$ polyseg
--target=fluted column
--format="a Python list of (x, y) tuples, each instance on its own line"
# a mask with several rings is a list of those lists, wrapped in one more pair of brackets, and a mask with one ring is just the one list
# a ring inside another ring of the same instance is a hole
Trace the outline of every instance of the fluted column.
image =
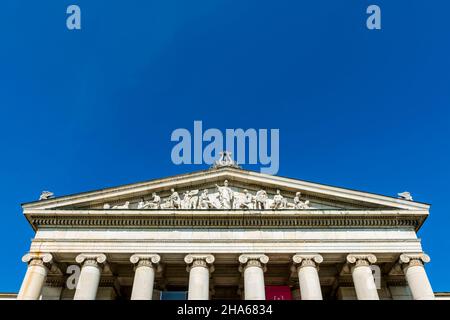
[(188, 264), (186, 269), (189, 273), (189, 283), (188, 300), (209, 300), (209, 279), (210, 275), (214, 270), (213, 264), (215, 260), (214, 256), (210, 254), (187, 254), (184, 259), (185, 263)]
[(379, 300), (379, 298), (372, 271), (369, 264), (374, 264), (377, 260), (375, 255), (371, 254), (349, 254), (347, 257), (347, 262), (353, 266), (351, 270), (356, 293), (358, 300)]
[(428, 263), (430, 261), (430, 257), (424, 253), (408, 254), (410, 253), (400, 255), (399, 263), (403, 266), (403, 270), (404, 272), (410, 289), (414, 300), (434, 300), (435, 296), (428, 278), (424, 267), (424, 263)]
[(244, 294), (245, 300), (265, 300), (265, 295), (264, 272), (267, 270), (265, 265), (269, 262), (269, 257), (263, 254), (243, 254), (239, 256), (240, 265), (239, 269), (244, 275)]
[(293, 261), (298, 273), (299, 282), (301, 297), (302, 300), (321, 300), (323, 299), (321, 291), (320, 281), (318, 273), (318, 265), (323, 261), (323, 257), (318, 254), (297, 254), (293, 256)]
[(159, 255), (155, 254), (135, 254), (130, 257), (130, 262), (135, 265), (134, 269), (135, 273), (131, 297), (131, 300), (152, 300), (154, 283), (155, 273), (155, 268), (157, 268), (159, 263), (161, 259)]
[(28, 264), (28, 267), (23, 281), (19, 292), (17, 298), (19, 300), (38, 300), (41, 294), (50, 266), (53, 261), (53, 256), (49, 253), (29, 253), (23, 256), (22, 261)]
[(104, 263), (106, 262), (106, 256), (103, 254), (81, 254), (76, 257), (76, 262), (82, 265), (80, 274), (75, 293), (74, 300), (95, 300), (96, 298), (97, 292)]

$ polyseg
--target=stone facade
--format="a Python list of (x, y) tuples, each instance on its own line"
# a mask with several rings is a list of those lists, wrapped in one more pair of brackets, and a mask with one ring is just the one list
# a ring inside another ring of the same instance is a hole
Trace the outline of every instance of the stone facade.
[(417, 232), (429, 214), (429, 205), (402, 198), (389, 197), (243, 170), (233, 165), (221, 165), (209, 170), (96, 191), (61, 197), (49, 197), (23, 205), (23, 213), (36, 233), (28, 253), (23, 258), (28, 268), (17, 299), (131, 299), (148, 300), (158, 298), (161, 291), (187, 291), (187, 297), (192, 300), (225, 299), (264, 300), (266, 286), (289, 286), (294, 299), (312, 300), (349, 299), (435, 299), (425, 271), (429, 258), (423, 251)]

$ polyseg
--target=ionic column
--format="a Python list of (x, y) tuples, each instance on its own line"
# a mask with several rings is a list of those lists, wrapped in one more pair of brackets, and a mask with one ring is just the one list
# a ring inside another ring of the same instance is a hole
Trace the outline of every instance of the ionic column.
[(323, 261), (323, 257), (318, 254), (297, 254), (293, 256), (294, 265), (295, 265), (297, 269), (299, 281), (301, 297), (302, 300), (323, 300), (322, 296), (320, 282), (318, 274), (318, 265)]
[(49, 253), (29, 253), (24, 255), (22, 259), (23, 262), (28, 263), (28, 267), (23, 281), (19, 292), (17, 298), (19, 300), (38, 300), (41, 294), (42, 289), (45, 283), (48, 272), (53, 259), (52, 255)]
[(81, 254), (76, 257), (76, 262), (82, 265), (82, 266), (74, 297), (74, 300), (95, 300), (100, 280), (101, 273), (103, 266), (106, 261), (106, 256), (103, 254)]
[(353, 265), (351, 271), (357, 297), (358, 300), (379, 300), (379, 298), (372, 271), (369, 264), (374, 264), (377, 260), (375, 255), (371, 254), (349, 254), (347, 257), (347, 262)]
[(189, 283), (188, 300), (209, 300), (209, 279), (210, 275), (214, 270), (213, 264), (215, 260), (214, 256), (210, 254), (187, 254), (184, 259), (185, 263), (188, 264), (186, 269), (189, 273)]
[(264, 272), (267, 270), (265, 265), (269, 262), (269, 257), (263, 254), (243, 254), (239, 256), (239, 261), (241, 264), (238, 270), (244, 273), (244, 294), (245, 300), (265, 300), (265, 295)]
[(160, 256), (156, 254), (135, 254), (130, 257), (130, 262), (135, 265), (134, 269), (135, 273), (131, 297), (131, 300), (152, 300), (154, 283), (155, 273), (155, 268), (157, 268), (160, 261)]
[(430, 261), (430, 257), (424, 253), (408, 254), (410, 253), (400, 255), (399, 263), (403, 266), (403, 270), (414, 300), (434, 300), (435, 296), (428, 278), (424, 267), (424, 263), (428, 263)]

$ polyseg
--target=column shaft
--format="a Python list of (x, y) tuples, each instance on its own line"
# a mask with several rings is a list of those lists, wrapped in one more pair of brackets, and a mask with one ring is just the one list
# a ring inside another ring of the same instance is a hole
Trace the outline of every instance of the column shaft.
[(239, 258), (239, 262), (241, 263), (240, 270), (244, 276), (244, 296), (245, 300), (265, 300), (265, 288), (264, 277), (265, 265), (269, 262), (269, 257), (263, 254), (242, 254)]
[(264, 272), (261, 267), (246, 267), (244, 271), (244, 292), (245, 300), (265, 300), (265, 293)]
[(379, 300), (378, 292), (375, 284), (375, 280), (370, 265), (376, 263), (377, 259), (375, 255), (371, 254), (349, 254), (346, 259), (348, 263), (354, 265), (351, 270), (355, 289), (358, 300)]
[(135, 273), (131, 297), (131, 300), (152, 300), (153, 294), (155, 274), (155, 267), (157, 268), (160, 261), (160, 256), (156, 254), (136, 254), (130, 257), (130, 261), (135, 265)]
[(38, 300), (41, 294), (42, 289), (46, 280), (48, 269), (44, 266), (34, 265), (27, 268), (26, 274), (17, 297), (18, 300)]
[(106, 260), (106, 256), (102, 254), (81, 254), (76, 257), (76, 261), (82, 264), (82, 266), (76, 289), (74, 300), (95, 300), (100, 280), (102, 267), (103, 264)]
[(356, 293), (358, 300), (379, 300), (379, 298), (373, 275), (372, 270), (369, 266), (358, 266), (353, 268), (352, 275)]
[(81, 271), (76, 289), (74, 300), (95, 300), (100, 280), (101, 272), (98, 266), (84, 265), (81, 270)]
[(189, 283), (188, 300), (209, 300), (209, 272), (208, 268), (204, 267), (192, 267), (189, 273)]
[(188, 300), (209, 300), (209, 281), (210, 273), (214, 271), (214, 266), (212, 265), (215, 260), (214, 256), (210, 254), (187, 254), (184, 260), (188, 265), (187, 270), (189, 273), (189, 283)]
[(323, 300), (322, 295), (319, 277), (318, 272), (318, 264), (323, 263), (323, 257), (319, 254), (304, 254), (300, 253), (293, 256), (293, 260), (295, 265), (297, 265), (297, 270), (298, 274), (300, 291), (302, 300)]
[(37, 300), (40, 298), (43, 287), (45, 283), (48, 272), (48, 267), (51, 262), (53, 258), (52, 255), (47, 253), (45, 254), (30, 253), (25, 255), (21, 260), (28, 263), (28, 267), (23, 281), (19, 292), (17, 298), (19, 300)]
[(320, 281), (316, 267), (308, 266), (298, 268), (298, 272), (300, 291), (302, 300), (321, 300), (323, 299), (321, 291)]
[(430, 262), (430, 258), (427, 254), (423, 253), (409, 253), (400, 255), (400, 259), (399, 263), (404, 265), (404, 272), (409, 286), (414, 300), (434, 300), (435, 296), (428, 278), (424, 267), (424, 263)]
[(154, 278), (155, 274), (153, 267), (145, 266), (136, 267), (132, 291), (131, 300), (151, 300), (153, 295)]

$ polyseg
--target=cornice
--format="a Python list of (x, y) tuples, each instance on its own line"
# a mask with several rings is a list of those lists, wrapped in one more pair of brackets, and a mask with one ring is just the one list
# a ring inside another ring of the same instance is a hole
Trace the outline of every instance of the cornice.
[(176, 211), (172, 210), (145, 211), (139, 210), (28, 210), (24, 213), (34, 229), (53, 227), (64, 228), (68, 227), (87, 228), (168, 228), (172, 229), (181, 228), (275, 228), (280, 229), (309, 228), (412, 228), (417, 231), (427, 216), (427, 212), (421, 211), (393, 210), (345, 210), (341, 211), (335, 210), (287, 210), (283, 211), (261, 210), (180, 210)]

